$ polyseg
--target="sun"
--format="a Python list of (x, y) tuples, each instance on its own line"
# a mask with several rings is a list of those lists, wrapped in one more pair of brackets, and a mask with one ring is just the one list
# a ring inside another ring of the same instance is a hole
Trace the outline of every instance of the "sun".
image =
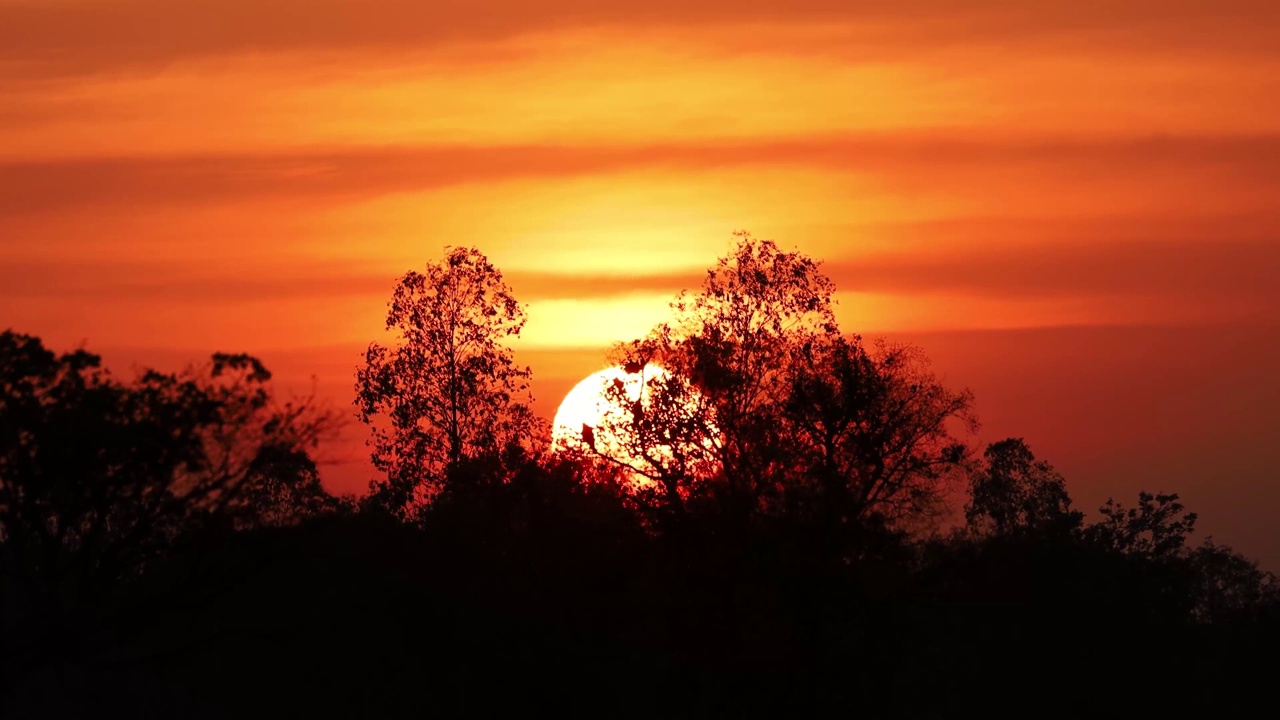
[[(551, 451), (556, 452), (577, 452), (610, 459), (630, 470), (632, 489), (649, 489), (658, 477), (706, 477), (715, 472), (718, 433), (708, 405), (697, 391), (660, 366), (649, 363), (636, 372), (627, 372), (630, 368), (612, 367), (596, 372), (580, 382), (565, 396), (553, 420)], [(643, 443), (636, 434), (636, 411), (645, 415)], [(633, 454), (638, 444), (645, 445), (643, 458)], [(670, 422), (675, 435), (655, 423)], [(657, 394), (663, 394), (668, 400), (659, 400)]]
[(649, 363), (640, 372), (630, 373), (620, 367), (610, 367), (592, 374), (575, 385), (562, 401), (554, 417), (552, 428), (552, 450), (590, 450), (624, 461), (625, 438), (617, 436), (624, 424), (626, 410), (608, 398), (607, 389), (620, 381), (630, 403), (642, 399), (647, 385), (651, 380), (669, 377), (669, 373), (659, 366)]

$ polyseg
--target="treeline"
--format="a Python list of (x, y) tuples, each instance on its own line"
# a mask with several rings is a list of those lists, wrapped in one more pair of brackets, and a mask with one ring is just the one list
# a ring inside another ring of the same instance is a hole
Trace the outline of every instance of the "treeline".
[(529, 370), (515, 363), (508, 340), (519, 336), (525, 313), (495, 267), (476, 249), (450, 249), (442, 260), (400, 278), (388, 309), (389, 345), (372, 344), (356, 374), (357, 415), (368, 427), (377, 476), (364, 496), (332, 498), (319, 485), (315, 458), (344, 416), (309, 399), (278, 399), (260, 361), (226, 354), (181, 372), (116, 378), (89, 352), (54, 353), (31, 335), (0, 334), (0, 537), (4, 702), (12, 716), (218, 717), (266, 714), (346, 716), (480, 715), (525, 710), (604, 716), (869, 713), (877, 717), (1029, 714), (1054, 717), (1211, 710), (1257, 698), (1275, 663), (1280, 594), (1275, 578), (1225, 545), (1192, 541), (1196, 518), (1173, 494), (1143, 493), (1132, 503), (1108, 502), (1092, 521), (1072, 505), (1064, 478), (1016, 437), (974, 449), (972, 395), (943, 386), (918, 348), (866, 341), (837, 327), (830, 284), (815, 260), (743, 234), (695, 290), (674, 300), (671, 320), (609, 357), (639, 382), (601, 384), (602, 402), (616, 410), (551, 446), (550, 427), (530, 411)]

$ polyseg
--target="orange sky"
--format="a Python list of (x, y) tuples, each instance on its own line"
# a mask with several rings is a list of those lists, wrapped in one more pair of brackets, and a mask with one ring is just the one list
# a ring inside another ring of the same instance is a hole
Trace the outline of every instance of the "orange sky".
[[(1064, 471), (1085, 508), (1144, 489), (1179, 491), (1216, 537), (1280, 567), (1278, 420), (1280, 321), (1280, 5), (1268, 1), (989, 2), (816, 0), (491, 2), (384, 0), (0, 0), (0, 322), (64, 347), (86, 343), (122, 370), (139, 361), (170, 366), (220, 350), (257, 352), (298, 392), (316, 375), (320, 392), (346, 406), (359, 349), (376, 338), (393, 278), (453, 245), (476, 244), (503, 269), (530, 313), (519, 355), (534, 367), (539, 411), (548, 416), (570, 384), (600, 365), (603, 348), (640, 334), (665, 315), (665, 302), (726, 250), (736, 228), (821, 256), (841, 289), (840, 314), (847, 329), (912, 339), (926, 347), (949, 382), (976, 390), (986, 440), (1016, 433)], [(368, 470), (358, 460), (331, 467), (325, 481), (339, 491), (364, 487)]]

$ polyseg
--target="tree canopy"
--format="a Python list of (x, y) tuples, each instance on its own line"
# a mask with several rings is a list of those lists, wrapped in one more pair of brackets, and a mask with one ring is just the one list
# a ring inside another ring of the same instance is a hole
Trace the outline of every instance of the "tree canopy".
[[(635, 467), (653, 467), (653, 457), (671, 458), (657, 479), (667, 490), (649, 498), (667, 513), (681, 513), (688, 502), (707, 501), (738, 523), (799, 512), (820, 517), (836, 534), (873, 516), (878, 523), (902, 523), (939, 509), (941, 498), (958, 479), (968, 453), (952, 433), (974, 425), (969, 392), (947, 390), (931, 373), (920, 349), (880, 343), (869, 351), (858, 336), (843, 334), (835, 319), (832, 281), (821, 272), (820, 263), (798, 252), (783, 251), (774, 242), (739, 233), (732, 250), (710, 269), (699, 292), (681, 294), (671, 305), (674, 319), (655, 328), (647, 337), (617, 347), (614, 356), (619, 365), (639, 372), (653, 362), (671, 372), (648, 380), (646, 404), (616, 433), (630, 438)], [(634, 402), (619, 390), (612, 395), (616, 403)]]
[(1083, 514), (1072, 509), (1064, 477), (1046, 462), (1037, 460), (1023, 439), (1011, 438), (989, 445), (984, 452), (984, 462), (971, 476), (969, 487), (970, 501), (964, 511), (969, 526), (977, 532), (1000, 536), (1023, 533), (1065, 534), (1076, 530), (1083, 521)]
[(532, 443), (540, 426), (529, 409), (528, 368), (515, 365), (508, 341), (519, 336), (526, 316), (499, 272), (478, 249), (452, 248), (441, 261), (428, 264), (423, 272), (411, 271), (399, 279), (388, 307), (386, 330), (396, 333), (398, 344), (389, 347), (373, 342), (366, 352), (365, 365), (357, 371), (356, 402), (361, 420), (371, 427), (372, 462), (386, 476), (372, 484), (373, 502), (403, 517), (414, 517), (439, 493), (460, 481), (463, 466), (500, 459), (504, 453), (518, 453)]
[(280, 402), (271, 391), (269, 371), (249, 355), (215, 354), (209, 363), (172, 374), (148, 369), (129, 381), (119, 380), (102, 368), (99, 356), (80, 350), (57, 355), (37, 338), (8, 331), (0, 334), (0, 556), (8, 618), (35, 613), (61, 615), (110, 595), (122, 582), (136, 576), (183, 539), (219, 527), (244, 528), (288, 525), (337, 508), (339, 503), (320, 486), (314, 452), (335, 427), (335, 417), (308, 398)]

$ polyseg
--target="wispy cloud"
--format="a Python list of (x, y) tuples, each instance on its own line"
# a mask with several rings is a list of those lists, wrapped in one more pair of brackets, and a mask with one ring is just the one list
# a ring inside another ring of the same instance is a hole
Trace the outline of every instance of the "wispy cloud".
[[(1120, 226), (1113, 237), (1081, 236), (1055, 242), (995, 240), (956, 248), (943, 236), (927, 248), (917, 246), (901, 253), (879, 253), (825, 261), (823, 269), (843, 292), (861, 294), (984, 298), (1015, 303), (1032, 299), (1087, 298), (1102, 302), (1127, 298), (1166, 299), (1171, 307), (1190, 299), (1212, 314), (1214, 308), (1253, 303), (1260, 308), (1280, 307), (1280, 291), (1273, 279), (1280, 275), (1280, 246), (1269, 233), (1264, 238), (1223, 234), (1199, 238), (1153, 236), (1119, 239), (1135, 229)], [(353, 266), (349, 263), (295, 262), (231, 273), (178, 263), (122, 261), (111, 263), (80, 263), (65, 261), (14, 261), (0, 269), (0, 298), (44, 298), (70, 302), (119, 301), (213, 306), (261, 301), (352, 298), (352, 302), (379, 306), (405, 268)], [(522, 301), (540, 303), (550, 301), (582, 304), (578, 316), (599, 301), (624, 302), (632, 296), (671, 298), (684, 289), (697, 290), (702, 273), (692, 272), (592, 274), (568, 268), (560, 273), (512, 270), (504, 275)]]
[(141, 207), (286, 197), (311, 197), (324, 200), (358, 200), (387, 194), (517, 179), (574, 177), (652, 169), (703, 171), (724, 168), (788, 166), (883, 177), (885, 183), (913, 187), (959, 187), (963, 177), (1025, 171), (1071, 182), (1091, 177), (1146, 176), (1156, 182), (1171, 175), (1191, 176), (1220, 188), (1224, 182), (1248, 186), (1280, 184), (1280, 135), (1210, 136), (1000, 138), (990, 133), (916, 133), (853, 134), (821, 138), (708, 143), (618, 145), (412, 146), (334, 149), (260, 154), (0, 162), (0, 214), (66, 210), (80, 206)]
[(749, 46), (769, 45), (787, 24), (849, 24), (868, 27), (859, 40), (907, 52), (915, 48), (960, 43), (1015, 45), (1032, 41), (1061, 43), (1075, 39), (1094, 47), (1109, 45), (1131, 49), (1265, 51), (1270, 47), (1268, 29), (1280, 16), (1274, 4), (1261, 0), (1230, 0), (1210, 5), (1189, 0), (1129, 0), (1123, 3), (1091, 4), (1054, 0), (1029, 5), (1018, 0), (982, 0), (959, 5), (941, 0), (906, 0), (890, 3), (861, 0), (797, 0), (783, 4), (765, 0), (686, 2), (678, 0), (617, 0), (605, 3), (588, 0), (500, 1), (495, 2), (376, 0), (355, 4), (341, 0), (261, 3), (255, 0), (115, 0), (3, 0), (0, 4), (0, 78), (33, 79), (133, 69), (149, 71), (180, 60), (248, 52), (298, 52), (340, 50), (408, 51), (420, 47), (466, 41), (500, 40), (511, 36), (570, 28), (614, 27), (705, 30), (719, 26), (746, 26)]

